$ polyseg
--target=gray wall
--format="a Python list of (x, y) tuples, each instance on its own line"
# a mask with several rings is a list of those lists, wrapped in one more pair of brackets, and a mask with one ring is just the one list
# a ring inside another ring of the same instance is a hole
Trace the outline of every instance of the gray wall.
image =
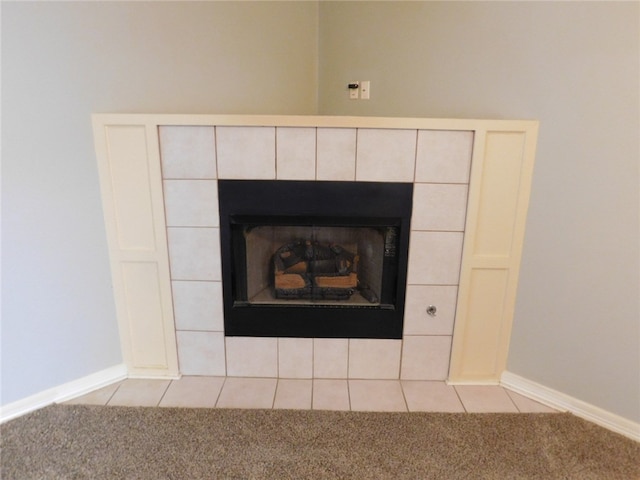
[[(438, 2), (378, 3), (320, 2), (319, 112), (323, 114), (540, 119), (541, 126), (508, 369), (512, 372), (635, 421), (640, 421), (639, 202), (638, 190), (639, 174), (640, 89), (639, 4), (604, 2)], [(371, 101), (348, 100), (346, 83), (353, 80), (371, 80)]]
[[(96, 166), (89, 121), (90, 112), (263, 113), (512, 118), (537, 118), (541, 128), (509, 365), (510, 371), (636, 421), (640, 421), (640, 369), (638, 141), (639, 11), (638, 3), (546, 2), (428, 2), (100, 3), (3, 3), (2, 8), (2, 247), (2, 404), (115, 365), (120, 359)], [(372, 100), (349, 102), (345, 87), (350, 80), (372, 80)]]
[(317, 80), (317, 3), (229, 3), (99, 2), (53, 3), (2, 2), (2, 361), (2, 405), (112, 366), (121, 362), (90, 117), (93, 112), (248, 113), (313, 114), (316, 110)]

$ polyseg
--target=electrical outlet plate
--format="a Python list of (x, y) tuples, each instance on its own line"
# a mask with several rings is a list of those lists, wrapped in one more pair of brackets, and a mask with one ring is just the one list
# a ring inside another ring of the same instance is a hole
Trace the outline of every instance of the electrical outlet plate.
[[(349, 88), (349, 99), (358, 99), (359, 97), (359, 91), (360, 89), (358, 85), (358, 88)], [(355, 82), (349, 82), (350, 86), (352, 84), (359, 85), (359, 82), (353, 81)]]
[(363, 99), (370, 99), (370, 81), (361, 81), (360, 83), (359, 81), (360, 98)]

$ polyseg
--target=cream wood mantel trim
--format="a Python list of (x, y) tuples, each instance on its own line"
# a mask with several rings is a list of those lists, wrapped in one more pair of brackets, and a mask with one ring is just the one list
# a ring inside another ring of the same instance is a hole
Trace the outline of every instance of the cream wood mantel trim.
[(157, 127), (163, 125), (206, 126), (249, 126), (458, 130), (474, 132), (474, 144), (462, 262), (449, 377), (451, 383), (498, 383), (506, 365), (538, 129), (538, 122), (526, 120), (491, 120), (310, 116), (126, 114), (95, 114), (93, 121), (118, 318), (124, 359), (132, 376), (179, 376), (171, 293)]

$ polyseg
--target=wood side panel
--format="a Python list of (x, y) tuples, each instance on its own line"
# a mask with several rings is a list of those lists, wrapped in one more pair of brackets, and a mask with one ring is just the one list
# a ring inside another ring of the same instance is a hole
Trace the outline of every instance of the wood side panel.
[(94, 117), (94, 133), (100, 177), (106, 228), (109, 245), (114, 293), (120, 333), (123, 358), (130, 376), (163, 377), (175, 377), (179, 375), (170, 282), (157, 126), (149, 123), (105, 123)]
[(141, 250), (156, 251), (156, 246), (153, 219), (153, 210), (149, 180), (148, 161), (148, 153), (145, 126), (107, 126), (106, 130), (108, 150), (108, 164), (114, 211), (116, 223), (118, 246), (119, 250)]
[(534, 158), (537, 125), (529, 125), (526, 129), (476, 130), (473, 158), (464, 245), (449, 376), (449, 383), (498, 383), (506, 365), (513, 315)]
[(150, 368), (161, 369), (168, 369), (167, 353), (164, 340), (165, 333), (164, 322), (157, 320), (163, 317), (162, 307), (161, 292), (159, 285), (159, 274), (156, 262), (122, 262), (121, 269), (126, 317), (131, 348), (131, 368), (144, 369)]
[(486, 137), (485, 152), (481, 180), (478, 213), (478, 219), (473, 248), (474, 255), (499, 255), (508, 256), (511, 250), (513, 237), (513, 230), (517, 213), (517, 202), (524, 141), (524, 134), (520, 132), (488, 132)]
[(500, 338), (499, 334), (504, 318), (504, 307), (507, 290), (508, 274), (508, 269), (495, 269), (479, 268), (472, 270), (467, 300), (467, 312), (464, 343), (461, 355), (461, 368), (460, 375), (467, 379), (485, 378), (488, 373), (494, 372), (498, 369), (497, 356)]

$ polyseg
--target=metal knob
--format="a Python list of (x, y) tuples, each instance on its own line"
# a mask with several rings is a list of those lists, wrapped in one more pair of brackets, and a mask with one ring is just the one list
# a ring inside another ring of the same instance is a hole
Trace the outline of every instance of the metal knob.
[(433, 305), (429, 305), (426, 310), (427, 314), (433, 317), (435, 317), (437, 313), (437, 307)]

